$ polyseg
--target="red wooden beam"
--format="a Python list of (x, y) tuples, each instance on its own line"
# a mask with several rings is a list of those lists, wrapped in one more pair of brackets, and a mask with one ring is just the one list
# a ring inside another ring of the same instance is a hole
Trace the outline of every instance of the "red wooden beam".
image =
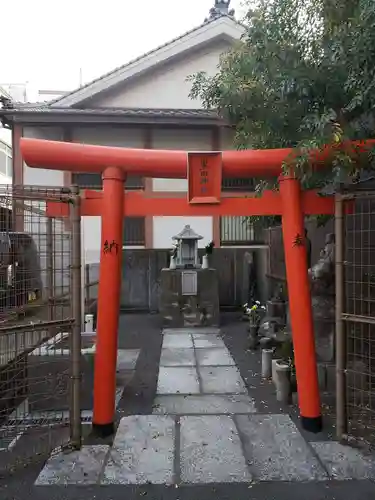
[[(21, 152), (24, 160), (29, 167), (42, 168), (74, 172), (92, 172), (101, 173), (109, 166), (116, 166), (128, 175), (136, 175), (146, 177), (171, 178), (188, 178), (188, 153), (184, 151), (160, 150), (147, 150), (102, 146), (25, 138), (21, 138), (20, 143)], [(261, 177), (278, 176), (281, 172), (281, 166), (292, 155), (297, 153), (295, 149), (286, 149), (227, 151), (219, 153), (222, 160), (222, 171), (223, 177)], [(364, 141), (349, 141), (333, 146), (329, 145), (324, 150), (312, 153), (312, 161), (318, 166), (325, 161), (334, 149), (344, 150), (350, 154), (354, 154), (356, 148), (366, 151), (375, 146), (375, 140), (371, 139)]]
[[(252, 194), (246, 197), (223, 197), (219, 204), (195, 204), (191, 205), (186, 197), (161, 198), (145, 196), (144, 192), (129, 192), (125, 193), (123, 216), (235, 216), (258, 215), (281, 215), (282, 211), (280, 193), (272, 191), (267, 191), (260, 197), (256, 197)], [(320, 214), (334, 214), (334, 197), (321, 197), (314, 191), (305, 191), (303, 195), (302, 205), (305, 215)], [(85, 190), (82, 197), (81, 212), (83, 216), (100, 216), (102, 212), (102, 191)], [(67, 217), (69, 212), (67, 203), (48, 201), (47, 206), (47, 215), (51, 217)]]

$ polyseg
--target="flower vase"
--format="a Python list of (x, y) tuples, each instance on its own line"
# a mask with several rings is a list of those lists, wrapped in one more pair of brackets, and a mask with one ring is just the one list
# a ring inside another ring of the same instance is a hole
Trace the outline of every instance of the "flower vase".
[(272, 363), (273, 349), (262, 349), (262, 355), (261, 370), (262, 378), (267, 379), (273, 378), (272, 377)]
[(258, 344), (258, 325), (250, 323), (249, 328), (249, 348), (253, 350), (255, 350)]
[(292, 400), (291, 379), (291, 369), (289, 364), (282, 360), (278, 360), (275, 365), (275, 372), (276, 378), (275, 382), (276, 390), (276, 397), (277, 401), (286, 404), (291, 404)]
[(169, 269), (176, 269), (176, 258), (173, 256), (171, 256), (170, 260), (170, 264)]
[(209, 268), (209, 264), (208, 255), (203, 255), (202, 260), (202, 269), (207, 269)]

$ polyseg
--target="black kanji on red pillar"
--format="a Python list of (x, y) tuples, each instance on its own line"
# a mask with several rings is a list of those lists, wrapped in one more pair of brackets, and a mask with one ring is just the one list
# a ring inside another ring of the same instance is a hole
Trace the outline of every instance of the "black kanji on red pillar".
[(107, 254), (108, 253), (112, 253), (113, 248), (114, 249), (116, 253), (117, 254), (118, 254), (119, 246), (113, 239), (111, 243), (109, 243), (107, 239), (104, 244), (103, 251), (103, 253)]

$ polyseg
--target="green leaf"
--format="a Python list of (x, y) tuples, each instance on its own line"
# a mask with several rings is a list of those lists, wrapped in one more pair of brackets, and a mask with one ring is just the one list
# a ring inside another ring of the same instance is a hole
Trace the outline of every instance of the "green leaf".
[[(349, 139), (373, 138), (375, 134), (375, 2), (368, 0), (253, 0), (244, 18), (245, 32), (240, 42), (221, 58), (217, 74), (213, 77), (201, 72), (189, 77), (191, 99), (200, 99), (207, 109), (215, 108), (235, 130), (234, 145), (238, 148), (266, 149), (288, 147), (296, 148), (295, 157), (282, 164), (282, 172), (286, 174), (292, 165), (306, 189), (321, 188), (331, 183), (337, 183), (354, 176), (362, 165), (373, 169), (373, 157), (367, 153), (350, 154), (336, 148), (318, 171), (313, 167), (311, 156), (328, 144), (336, 146)], [(275, 181), (259, 179), (255, 194), (260, 196), (264, 189), (275, 185)]]

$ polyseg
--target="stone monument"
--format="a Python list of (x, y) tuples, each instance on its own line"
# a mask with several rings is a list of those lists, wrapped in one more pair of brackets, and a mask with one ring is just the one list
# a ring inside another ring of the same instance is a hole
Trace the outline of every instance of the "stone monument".
[(177, 242), (172, 255), (170, 268), (162, 269), (161, 274), (161, 281), (160, 311), (165, 327), (180, 327), (219, 326), (219, 302), (218, 279), (216, 270), (211, 267), (211, 262), (208, 268), (201, 268), (198, 257), (198, 243), (203, 237), (198, 234), (187, 224), (180, 233), (172, 238)]

